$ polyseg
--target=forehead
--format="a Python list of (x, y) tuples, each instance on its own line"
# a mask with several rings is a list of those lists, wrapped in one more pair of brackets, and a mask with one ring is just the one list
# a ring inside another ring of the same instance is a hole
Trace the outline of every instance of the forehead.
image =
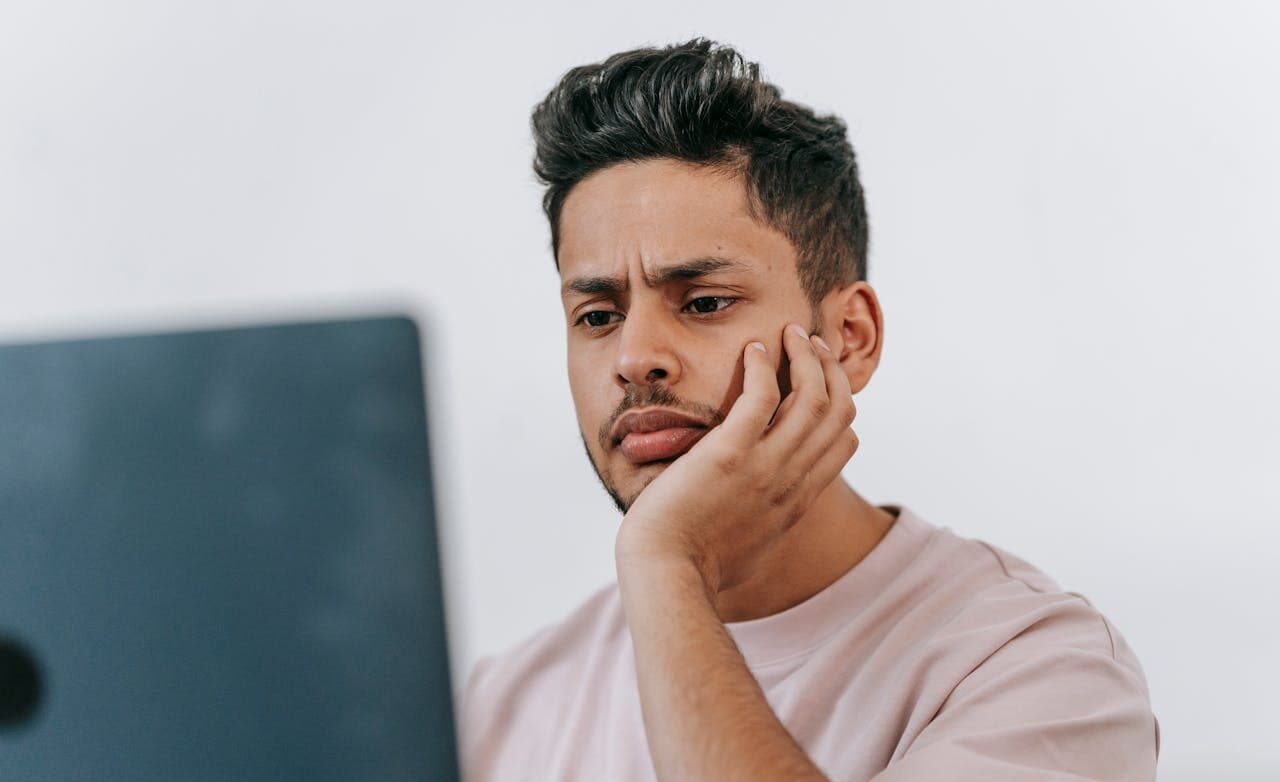
[(794, 252), (786, 236), (750, 216), (747, 190), (743, 175), (679, 161), (661, 159), (623, 163), (595, 172), (573, 188), (566, 199), (560, 217), (559, 267), (562, 277), (590, 274), (623, 274), (637, 260), (647, 272), (663, 264), (701, 257), (727, 257), (738, 261), (763, 275), (794, 269)]

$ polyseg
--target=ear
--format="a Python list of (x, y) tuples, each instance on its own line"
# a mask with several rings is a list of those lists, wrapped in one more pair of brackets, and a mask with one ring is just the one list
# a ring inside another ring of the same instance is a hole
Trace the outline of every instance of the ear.
[(822, 322), (821, 335), (835, 353), (849, 380), (852, 392), (856, 394), (866, 386), (878, 366), (883, 343), (884, 324), (883, 315), (877, 296), (867, 281), (857, 281), (827, 293), (820, 306)]

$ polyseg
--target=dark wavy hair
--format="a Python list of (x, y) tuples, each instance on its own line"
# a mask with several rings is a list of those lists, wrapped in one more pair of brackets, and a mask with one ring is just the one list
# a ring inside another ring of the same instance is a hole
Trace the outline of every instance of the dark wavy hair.
[(552, 249), (558, 269), (559, 219), (565, 199), (575, 185), (594, 172), (620, 162), (667, 158), (716, 167), (744, 175), (751, 216), (782, 232), (797, 250), (799, 280), (814, 307), (832, 289), (867, 277), (868, 223), (855, 155), (844, 122), (834, 115), (817, 116), (810, 108), (781, 98), (781, 89), (761, 79), (758, 63), (747, 62), (735, 49), (701, 38), (697, 39), (663, 48), (638, 48), (569, 70), (532, 112), (531, 123), (535, 143), (534, 172), (546, 188), (542, 205), (550, 224)]

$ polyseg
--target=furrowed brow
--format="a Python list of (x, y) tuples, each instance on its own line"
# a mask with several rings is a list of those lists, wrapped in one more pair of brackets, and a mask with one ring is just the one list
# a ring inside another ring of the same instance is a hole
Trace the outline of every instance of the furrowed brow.
[(583, 295), (595, 295), (600, 294), (619, 295), (626, 287), (625, 282), (617, 278), (598, 276), (594, 277), (580, 277), (564, 282), (561, 289), (562, 297), (572, 293)]
[(720, 271), (733, 270), (743, 270), (747, 268), (745, 264), (732, 259), (720, 257), (704, 257), (684, 261), (655, 270), (652, 274), (646, 275), (646, 283), (652, 287), (659, 287), (673, 281), (694, 279)]
[[(660, 268), (646, 275), (646, 284), (652, 287), (659, 287), (674, 281), (691, 280), (717, 272), (729, 270), (744, 270), (748, 268), (746, 264), (736, 260), (720, 257), (704, 257), (683, 261)], [(562, 297), (571, 293), (583, 295), (620, 295), (627, 287), (626, 281), (619, 278), (600, 276), (574, 278), (564, 282), (561, 289)]]

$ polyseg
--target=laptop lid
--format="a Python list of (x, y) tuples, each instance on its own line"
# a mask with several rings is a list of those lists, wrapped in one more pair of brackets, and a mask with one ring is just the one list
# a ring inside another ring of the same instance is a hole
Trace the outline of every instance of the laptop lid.
[(0, 346), (0, 779), (27, 780), (445, 780), (457, 778), (453, 715), (417, 326), (407, 318), (367, 319)]

